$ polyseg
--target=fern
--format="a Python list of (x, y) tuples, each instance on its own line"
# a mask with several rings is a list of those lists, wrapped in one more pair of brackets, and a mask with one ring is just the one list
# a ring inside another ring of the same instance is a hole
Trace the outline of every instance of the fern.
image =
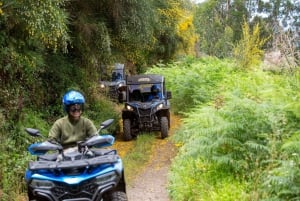
[(271, 170), (264, 179), (264, 180), (262, 184), (263, 189), (266, 190), (268, 200), (273, 198), (274, 199), (285, 201), (283, 200), (299, 200), (300, 196), (300, 174), (299, 165), (293, 161), (281, 161), (281, 165), (278, 167)]
[(218, 92), (218, 84), (226, 77), (225, 75), (233, 70), (231, 66), (235, 66), (226, 60), (222, 61), (214, 58), (209, 58), (206, 60), (199, 60), (187, 58), (187, 59), (169, 64), (163, 69), (161, 65), (157, 65), (147, 71), (147, 73), (155, 73), (164, 75), (166, 77), (168, 90), (172, 91), (172, 96), (176, 98), (171, 99), (172, 103), (172, 107), (175, 112), (181, 111), (181, 113), (188, 112), (192, 108), (199, 104), (204, 104), (209, 102), (214, 99), (215, 96)]
[[(223, 200), (221, 195), (216, 195), (218, 183), (223, 181), (215, 181), (209, 172), (214, 172), (218, 178), (223, 179), (225, 174), (231, 175), (234, 181), (241, 181), (244, 185), (249, 183), (246, 194), (243, 198), (250, 196), (249, 200), (297, 200), (299, 196), (298, 192), (300, 188), (299, 183), (299, 145), (300, 114), (299, 109), (299, 75), (276, 75), (258, 70), (252, 72), (235, 70), (227, 68), (219, 69), (224, 62), (210, 66), (205, 62), (209, 61), (213, 63), (218, 61), (202, 60), (197, 66), (189, 61), (186, 66), (180, 66), (181, 62), (176, 64), (175, 71), (170, 65), (165, 72), (172, 78), (172, 85), (177, 81), (185, 80), (180, 75), (191, 75), (193, 81), (185, 84), (193, 83), (193, 87), (197, 82), (196, 75), (183, 71), (191, 71), (198, 75), (206, 81), (198, 80), (199, 88), (177, 86), (173, 89), (187, 90), (179, 93), (201, 93), (201, 89), (210, 91), (205, 99), (193, 100), (198, 96), (183, 98), (173, 94), (172, 103), (176, 103), (177, 108), (190, 104), (190, 109), (184, 111), (183, 127), (172, 138), (181, 146), (179, 154), (175, 161), (171, 174), (179, 183), (171, 184), (171, 194), (178, 200), (197, 199), (199, 195), (193, 196), (191, 189), (201, 190), (201, 197), (210, 200)], [(184, 189), (180, 191), (179, 187), (184, 185)], [(200, 187), (208, 185), (210, 189)], [(227, 185), (221, 187), (230, 189)], [(206, 179), (204, 185), (202, 179)], [(192, 101), (187, 103), (186, 99)], [(209, 175), (210, 179), (205, 178)], [(217, 198), (211, 195), (215, 194)], [(181, 197), (178, 192), (182, 193)], [(230, 200), (238, 200), (234, 198)]]

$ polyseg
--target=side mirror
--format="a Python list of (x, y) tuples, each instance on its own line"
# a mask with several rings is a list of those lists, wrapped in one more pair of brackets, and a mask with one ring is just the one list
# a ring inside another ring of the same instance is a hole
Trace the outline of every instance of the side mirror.
[(30, 128), (25, 128), (25, 131), (32, 136), (36, 137), (41, 136), (42, 136), (39, 130), (38, 129)]
[(171, 99), (172, 97), (172, 92), (171, 91), (167, 91), (167, 99)]
[(100, 128), (98, 129), (96, 134), (99, 134), (101, 130), (106, 128), (110, 126), (114, 121), (114, 119), (109, 119), (105, 121), (100, 124)]
[(109, 119), (105, 121), (100, 124), (100, 128), (101, 130), (106, 128), (111, 125), (114, 121), (114, 119)]
[(99, 148), (107, 146), (112, 146), (114, 142), (115, 138), (114, 137), (110, 135), (106, 135), (100, 136), (97, 135), (92, 137), (86, 141), (82, 143), (81, 142), (81, 146), (94, 147)]

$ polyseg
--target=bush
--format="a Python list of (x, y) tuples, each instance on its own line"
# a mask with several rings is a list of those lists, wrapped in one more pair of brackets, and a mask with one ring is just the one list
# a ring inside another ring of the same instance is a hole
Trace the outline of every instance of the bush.
[[(182, 127), (173, 138), (177, 144), (181, 147), (178, 157), (174, 160), (170, 174), (170, 194), (174, 200), (246, 200), (295, 200), (299, 199), (299, 151), (299, 103), (299, 75), (276, 75), (258, 70), (254, 71), (229, 71), (222, 70), (219, 75), (220, 79), (216, 79), (212, 88), (206, 87), (214, 93), (204, 102), (195, 103), (185, 114)], [(174, 77), (174, 81), (180, 79), (181, 74), (176, 74), (177, 79), (171, 72), (176, 72), (177, 65), (174, 70), (168, 68), (169, 77)], [(172, 100), (179, 110), (181, 102), (175, 99), (182, 98), (175, 95)], [(211, 72), (207, 69), (206, 73), (216, 75), (216, 72)], [(204, 83), (199, 80), (199, 86)], [(190, 64), (190, 66), (197, 66), (197, 64)], [(211, 67), (211, 71), (218, 70)], [(195, 86), (198, 86), (195, 79)], [(205, 62), (201, 61), (200, 65)], [(205, 77), (212, 77), (211, 75)]]
[(167, 89), (172, 92), (172, 97), (171, 101), (172, 105), (172, 111), (176, 113), (183, 113), (187, 112), (192, 108), (199, 104), (203, 104), (207, 102), (211, 101), (218, 92), (218, 84), (223, 80), (227, 73), (231, 73), (233, 64), (226, 60), (222, 61), (214, 58), (199, 59), (191, 58), (186, 58), (184, 60), (168, 64), (168, 65), (159, 64), (148, 70), (147, 73), (155, 73), (163, 75), (166, 77), (166, 81)]
[(268, 38), (265, 38), (261, 39), (260, 36), (260, 29), (259, 24), (256, 24), (253, 29), (252, 33), (251, 34), (250, 28), (247, 22), (245, 20), (242, 28), (243, 30), (243, 36), (234, 50), (234, 55), (237, 61), (242, 69), (249, 69), (250, 67), (257, 66), (261, 61), (263, 57), (264, 52), (262, 49), (263, 45), (267, 42)]

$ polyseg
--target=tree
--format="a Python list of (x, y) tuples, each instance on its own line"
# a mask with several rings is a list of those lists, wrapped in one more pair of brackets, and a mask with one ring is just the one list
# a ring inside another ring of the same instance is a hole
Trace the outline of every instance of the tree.
[(146, 64), (149, 61), (147, 61), (149, 53), (153, 50), (156, 42), (156, 38), (154, 37), (155, 25), (157, 21), (157, 17), (155, 11), (155, 7), (152, 6), (154, 1), (144, 0), (140, 1), (132, 0), (128, 0), (126, 1), (113, 1), (112, 5), (113, 9), (111, 10), (113, 18), (113, 26), (111, 27), (113, 31), (112, 38), (113, 47), (116, 53), (120, 53), (126, 60), (138, 65)]
[(197, 32), (199, 35), (199, 42), (200, 48), (204, 53), (222, 58), (227, 57), (231, 55), (231, 51), (233, 47), (234, 42), (238, 41), (240, 37), (241, 24), (241, 20), (242, 16), (246, 14), (243, 4), (244, 1), (234, 1), (232, 2), (228, 0), (216, 1), (218, 0), (209, 0), (204, 3), (199, 5), (197, 8), (195, 16), (195, 25)]
[(155, 3), (156, 11), (158, 16), (159, 16), (155, 34), (157, 39), (157, 45), (153, 52), (158, 60), (163, 60), (168, 61), (176, 56), (190, 54), (194, 54), (194, 45), (197, 39), (195, 32), (195, 28), (193, 22), (193, 12), (192, 4), (186, 1), (178, 0), (172, 0), (162, 1), (162, 0)]
[[(284, 1), (274, 0), (267, 1), (259, 0), (225, 0), (219, 1), (213, 0), (209, 0), (197, 6), (195, 21), (195, 25), (197, 32), (199, 35), (199, 45), (202, 52), (219, 57), (227, 57), (231, 55), (231, 51), (234, 46), (243, 36), (242, 30), (243, 18), (250, 24), (255, 24), (258, 22), (262, 25), (264, 25), (260, 33), (262, 37), (267, 37), (272, 34), (274, 39), (278, 38), (277, 34), (280, 30), (279, 27), (283, 28), (290, 36), (288, 37), (293, 39), (294, 46), (297, 47), (296, 41), (299, 39), (300, 6), (300, 2), (295, 0), (282, 0)], [(291, 54), (297, 57), (298, 53), (296, 52)], [(270, 44), (269, 42), (269, 48), (272, 48)], [(233, 35), (229, 35), (230, 32)]]
[(286, 61), (284, 65), (293, 68), (299, 65), (299, 60), (300, 54), (297, 48), (300, 35), (299, 36), (300, 14), (300, 2), (295, 0), (284, 0), (280, 1), (276, 0), (265, 1), (257, 0), (252, 0), (248, 7), (252, 14), (254, 18), (254, 22), (260, 21), (260, 22), (264, 23), (264, 27), (269, 29), (265, 31), (272, 35), (272, 39), (268, 45), (268, 48), (272, 51), (279, 51), (285, 60)]

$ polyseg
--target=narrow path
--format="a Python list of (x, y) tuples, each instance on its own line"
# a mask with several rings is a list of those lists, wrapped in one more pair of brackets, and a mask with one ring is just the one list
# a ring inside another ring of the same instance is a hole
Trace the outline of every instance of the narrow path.
[[(146, 166), (143, 171), (136, 176), (133, 181), (127, 184), (127, 195), (129, 201), (170, 201), (167, 190), (168, 174), (172, 159), (176, 156), (177, 150), (175, 145), (171, 142), (170, 137), (163, 140), (158, 137), (155, 146), (155, 151), (152, 156), (150, 160)], [(171, 126), (169, 135), (172, 136), (175, 130), (180, 124), (180, 119), (175, 116), (171, 116)]]

